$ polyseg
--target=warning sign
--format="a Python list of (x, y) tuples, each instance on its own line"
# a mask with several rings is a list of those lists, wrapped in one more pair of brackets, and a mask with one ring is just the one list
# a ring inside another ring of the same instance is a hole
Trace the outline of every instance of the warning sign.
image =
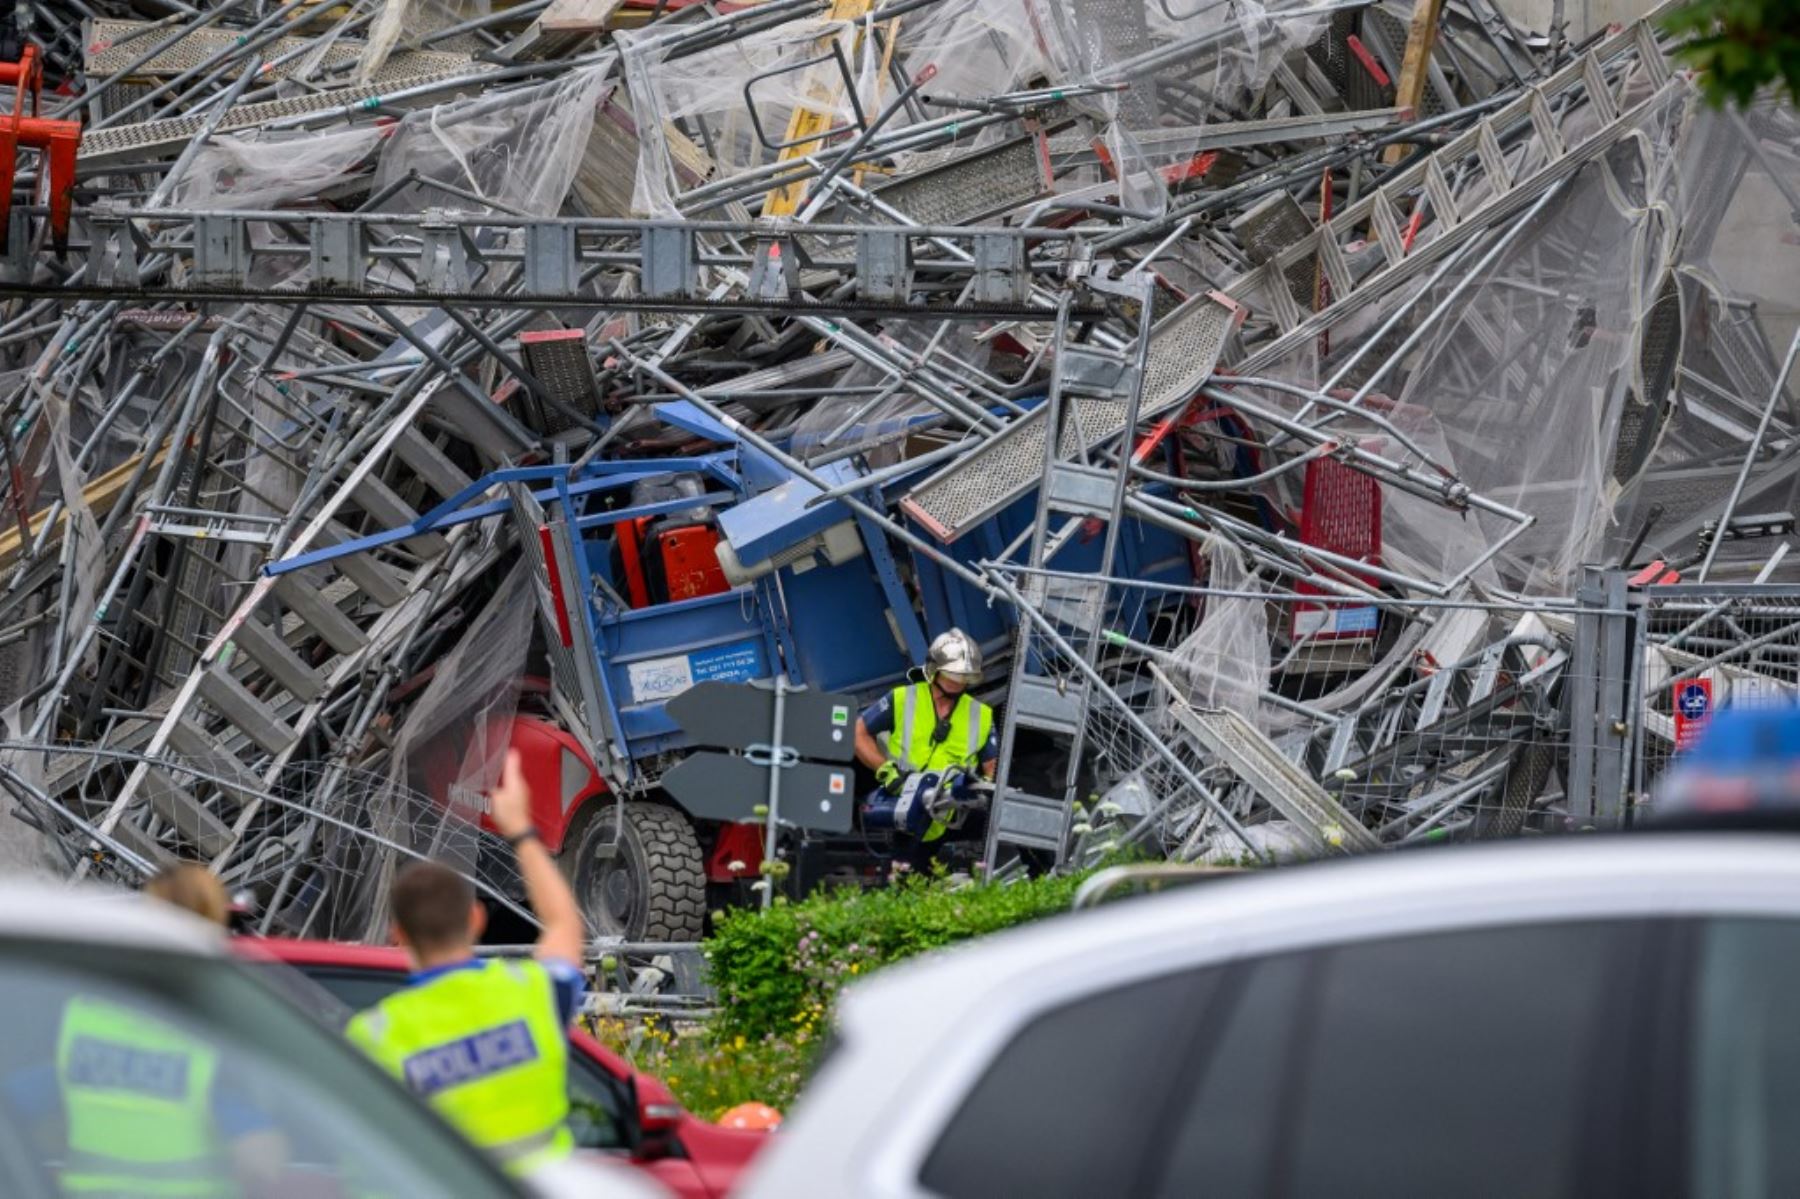
[(1713, 697), (1711, 680), (1703, 679), (1688, 679), (1673, 684), (1673, 701), (1676, 751), (1687, 751), (1702, 733), (1711, 715)]

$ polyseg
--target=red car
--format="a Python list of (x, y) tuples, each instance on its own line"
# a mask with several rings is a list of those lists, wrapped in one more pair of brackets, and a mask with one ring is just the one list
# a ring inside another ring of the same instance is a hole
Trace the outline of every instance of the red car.
[[(571, 1031), (570, 1125), (580, 1149), (624, 1156), (683, 1199), (723, 1199), (767, 1139), (766, 1133), (725, 1129), (693, 1116), (680, 1106), (661, 1079), (639, 1072), (584, 1031)], [(407, 983), (410, 967), (401, 949), (319, 941), (242, 937), (233, 942), (242, 958), (274, 961), (293, 967), (343, 1006), (319, 1015), (340, 1021), (384, 998)], [(314, 1007), (326, 998), (309, 988)]]

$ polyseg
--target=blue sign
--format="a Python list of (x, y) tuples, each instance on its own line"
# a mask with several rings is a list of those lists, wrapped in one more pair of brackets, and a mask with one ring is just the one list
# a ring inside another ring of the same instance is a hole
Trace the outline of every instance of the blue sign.
[(1692, 721), (1705, 719), (1709, 712), (1711, 700), (1710, 689), (1702, 683), (1690, 682), (1683, 685), (1678, 695), (1677, 703), (1681, 714), (1685, 719)]
[(695, 652), (688, 656), (693, 682), (714, 681), (750, 681), (762, 675), (762, 646), (754, 640)]

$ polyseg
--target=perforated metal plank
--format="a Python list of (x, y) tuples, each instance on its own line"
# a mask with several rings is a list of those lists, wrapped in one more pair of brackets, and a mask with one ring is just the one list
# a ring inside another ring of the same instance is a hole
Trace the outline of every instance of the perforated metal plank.
[[(235, 106), (224, 115), (216, 131), (222, 133), (257, 127), (285, 117), (316, 114), (372, 100), (378, 101), (385, 94), (441, 82), (448, 83), (492, 68), (467, 66), (389, 81), (383, 86), (353, 87), (295, 97)], [(115, 126), (84, 133), (78, 154), (84, 168), (153, 160), (158, 156), (183, 147), (204, 130), (208, 115), (195, 115)]]
[[(558, 329), (520, 333), (519, 338), (525, 366), (559, 404), (590, 418), (598, 416), (601, 406), (601, 397), (584, 331), (579, 329)], [(538, 415), (538, 431), (553, 435), (576, 427), (574, 422), (553, 406), (545, 405)]]
[(1341, 847), (1350, 851), (1367, 852), (1381, 848), (1380, 839), (1310, 778), (1285, 758), (1277, 747), (1236, 711), (1221, 709), (1195, 710), (1175, 696), (1171, 689), (1170, 713), (1179, 725), (1269, 805), (1317, 840), (1320, 847)]
[[(1231, 222), (1231, 229), (1239, 239), (1248, 257), (1259, 265), (1275, 261), (1285, 249), (1309, 236), (1314, 230), (1314, 224), (1288, 192), (1279, 191), (1253, 206)], [(1303, 259), (1289, 264), (1283, 273), (1291, 296), (1305, 311), (1314, 308), (1316, 259)]]
[[(130, 68), (133, 76), (173, 76), (206, 65), (242, 44), (243, 36), (236, 30), (212, 28), (190, 32), (140, 65), (133, 65), (139, 56), (168, 38), (169, 29), (153, 29), (149, 22), (99, 19), (93, 23), (93, 34), (83, 53), (88, 76), (104, 77)], [(433, 50), (395, 50), (372, 80), (380, 84), (396, 79), (408, 79), (438, 71), (467, 68), (472, 60), (466, 55)], [(320, 64), (322, 72), (357, 62), (368, 50), (363, 42), (339, 41), (327, 49)], [(316, 43), (311, 37), (282, 37), (260, 49), (265, 62), (292, 54), (301, 54)], [(304, 59), (298, 57), (268, 69), (261, 78), (281, 79), (303, 66)]]
[(1041, 135), (1027, 135), (911, 175), (875, 190), (875, 196), (913, 221), (925, 226), (945, 226), (969, 224), (1006, 212), (1050, 193), (1047, 151)]
[[(1044, 406), (1014, 421), (980, 448), (918, 484), (902, 503), (903, 511), (943, 542), (952, 542), (1039, 483), (1044, 473)], [(1242, 318), (1243, 310), (1215, 292), (1194, 296), (1153, 327), (1140, 409), (1140, 420), (1151, 420), (1188, 400), (1212, 372), (1231, 330)], [(1098, 446), (1123, 432), (1123, 407), (1110, 401), (1076, 400), (1065, 428), (1059, 458), (1073, 458), (1079, 445)]]

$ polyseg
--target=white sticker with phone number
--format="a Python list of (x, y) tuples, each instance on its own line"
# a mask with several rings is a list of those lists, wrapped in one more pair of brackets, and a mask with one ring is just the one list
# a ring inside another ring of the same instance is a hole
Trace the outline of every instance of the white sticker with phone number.
[(672, 698), (691, 688), (694, 682), (688, 656), (681, 655), (629, 664), (628, 673), (633, 700), (637, 703), (657, 702)]

